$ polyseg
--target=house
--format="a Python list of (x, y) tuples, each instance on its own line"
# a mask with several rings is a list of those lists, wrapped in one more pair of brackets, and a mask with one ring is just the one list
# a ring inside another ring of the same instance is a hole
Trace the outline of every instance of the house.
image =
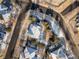
[(10, 15), (11, 15), (10, 11), (6, 10), (9, 8), (1, 4), (0, 5), (0, 13), (5, 21), (6, 22), (10, 20)]
[(3, 0), (2, 3), (4, 5), (9, 9), (6, 10), (11, 11), (12, 9), (12, 5), (10, 0)]
[(43, 14), (41, 13), (40, 12), (38, 9), (35, 11), (31, 11), (31, 15), (35, 17), (36, 18), (38, 19), (36, 20), (43, 20)]
[(32, 41), (28, 39), (25, 46), (20, 54), (20, 59), (25, 59), (30, 58), (31, 59), (36, 58), (37, 59), (36, 55), (37, 47), (35, 43), (34, 45)]
[(39, 39), (40, 37), (40, 35), (42, 28), (39, 24), (32, 23), (34, 24), (30, 24), (28, 30), (26, 34), (32, 37), (33, 38)]
[(0, 5), (0, 13), (5, 21), (6, 22), (8, 22), (10, 19), (12, 7), (12, 5), (9, 0), (3, 0), (1, 4)]

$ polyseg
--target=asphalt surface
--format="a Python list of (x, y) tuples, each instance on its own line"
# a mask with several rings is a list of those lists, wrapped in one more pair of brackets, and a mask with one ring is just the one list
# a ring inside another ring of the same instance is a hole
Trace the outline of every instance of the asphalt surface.
[(28, 11), (30, 6), (32, 5), (30, 3), (24, 7), (20, 13), (18, 17), (16, 25), (12, 36), (11, 40), (9, 44), (8, 50), (4, 59), (11, 59), (12, 55), (14, 51), (15, 46), (19, 35), (21, 27), (21, 22), (24, 20), (26, 12)]

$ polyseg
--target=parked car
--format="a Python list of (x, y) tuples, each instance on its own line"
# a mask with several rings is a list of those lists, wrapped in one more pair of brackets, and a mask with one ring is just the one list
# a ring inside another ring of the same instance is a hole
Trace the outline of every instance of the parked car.
[(79, 14), (78, 14), (75, 21), (76, 21), (76, 27), (79, 32)]
[(1, 41), (4, 37), (4, 33), (2, 32), (0, 32), (0, 39)]
[(0, 24), (0, 40), (2, 40), (3, 39), (5, 34), (6, 34), (6, 30), (4, 25), (2, 24)]

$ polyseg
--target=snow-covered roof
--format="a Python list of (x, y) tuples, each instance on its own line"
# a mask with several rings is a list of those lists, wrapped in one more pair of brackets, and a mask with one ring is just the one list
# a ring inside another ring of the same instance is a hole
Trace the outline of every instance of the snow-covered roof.
[(51, 54), (52, 59), (57, 59), (57, 55), (56, 55), (52, 53)]
[(6, 14), (7, 12), (8, 7), (4, 6), (5, 5), (0, 4), (0, 14)]
[[(35, 58), (35, 54), (36, 54), (37, 49), (33, 49), (32, 47), (26, 47), (22, 56), (22, 54), (20, 54), (20, 59), (22, 58), (23, 59), (23, 58), (26, 59), (26, 58), (29, 58), (32, 59), (32, 58)], [(23, 56), (23, 55), (25, 55)], [(24, 56), (26, 56), (24, 57)]]
[(41, 27), (39, 25), (35, 24), (31, 24), (29, 27), (28, 32), (27, 30), (27, 34), (33, 38), (39, 39), (41, 31)]
[(10, 19), (11, 12), (7, 9), (9, 8), (5, 6), (6, 5), (0, 4), (0, 13), (5, 21), (6, 22), (8, 22)]
[(2, 15), (4, 20), (6, 21), (4, 22), (8, 22), (10, 19), (11, 13), (7, 13)]
[(54, 57), (54, 56), (59, 58), (60, 59), (68, 59), (67, 55), (66, 54), (63, 49), (64, 48), (59, 48), (59, 49), (51, 53), (52, 57)]
[(40, 20), (44, 19), (43, 18), (43, 14), (38, 11), (32, 11), (31, 14), (33, 16)]

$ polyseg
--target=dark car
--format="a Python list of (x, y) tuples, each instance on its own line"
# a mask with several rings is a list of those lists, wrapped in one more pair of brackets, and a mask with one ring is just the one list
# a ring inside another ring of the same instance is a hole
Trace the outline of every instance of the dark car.
[(1, 24), (0, 25), (0, 32), (5, 32), (6, 28), (5, 30), (5, 25)]
[(76, 21), (76, 27), (79, 27), (79, 15), (78, 13), (75, 21)]
[(4, 33), (2, 32), (0, 32), (0, 40), (4, 38)]
[(0, 40), (4, 38), (4, 36), (6, 33), (6, 29), (4, 25), (2, 24), (0, 24)]

